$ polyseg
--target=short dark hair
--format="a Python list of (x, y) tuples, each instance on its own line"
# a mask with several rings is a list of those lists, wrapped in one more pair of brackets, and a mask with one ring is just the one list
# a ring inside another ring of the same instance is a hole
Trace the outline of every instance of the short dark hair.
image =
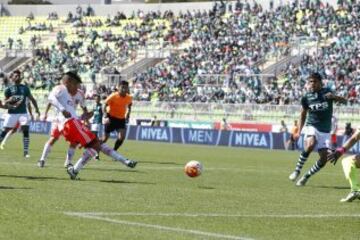
[(12, 74), (16, 74), (21, 75), (21, 71), (17, 69), (18, 70), (14, 70), (12, 73)]
[(315, 72), (311, 74), (310, 77), (312, 79), (316, 80), (320, 82), (322, 81), (322, 76), (317, 72)]
[(125, 85), (123, 86), (129, 86), (129, 83), (127, 81), (123, 80), (122, 79), (119, 83), (119, 86)]
[(65, 75), (69, 77), (79, 83), (82, 83), (80, 76), (75, 72), (68, 71), (70, 72), (66, 72)]

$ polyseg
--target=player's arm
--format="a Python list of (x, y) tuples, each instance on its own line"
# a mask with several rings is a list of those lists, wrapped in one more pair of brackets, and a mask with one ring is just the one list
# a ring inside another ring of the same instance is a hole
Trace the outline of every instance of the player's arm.
[(38, 115), (38, 119), (40, 117), (40, 113), (37, 102), (33, 96), (31, 95), (33, 94), (29, 94), (28, 97), (32, 104), (34, 105), (36, 114)]
[(328, 99), (332, 100), (336, 102), (342, 103), (346, 103), (347, 101), (347, 99), (341, 96), (335, 95), (334, 93), (330, 92), (326, 94), (325, 95), (326, 99)]
[(34, 120), (32, 109), (31, 105), (29, 101), (26, 102), (28, 112), (32, 121)]
[(129, 122), (131, 112), (132, 104), (131, 102), (128, 106), (128, 108), (126, 116), (126, 122)]
[(3, 101), (0, 100), (0, 108), (6, 109), (10, 109), (13, 107), (7, 103), (6, 102), (5, 100), (3, 104)]
[(52, 105), (59, 110), (63, 114), (65, 118), (70, 118), (71, 116), (71, 114), (67, 111), (66, 110), (65, 106), (63, 106), (61, 102), (58, 99), (56, 95), (56, 94), (51, 93), (48, 99), (51, 105)]
[(342, 145), (343, 146), (336, 149), (336, 150), (328, 155), (328, 160), (334, 164), (335, 165), (337, 161), (343, 154), (354, 146), (360, 139), (360, 131), (359, 129)]
[(307, 113), (308, 110), (306, 108), (302, 107), (300, 114), (300, 119), (299, 123), (300, 121), (299, 127), (297, 133), (295, 133), (294, 138), (297, 139), (299, 138), (301, 132), (303, 127), (305, 124)]
[(104, 102), (103, 109), (102, 108), (103, 112), (103, 117), (104, 121), (103, 123), (105, 124), (109, 122), (107, 109), (109, 104), (112, 100), (112, 96), (114, 95), (110, 95), (109, 98), (108, 96)]
[(88, 123), (89, 119), (93, 116), (93, 111), (90, 111), (90, 113), (85, 105), (83, 106), (81, 106), (81, 108), (83, 112), (84, 119), (82, 119)]
[(48, 114), (51, 108), (52, 104), (49, 102), (46, 107), (44, 115), (44, 119), (42, 120), (46, 121), (48, 116)]

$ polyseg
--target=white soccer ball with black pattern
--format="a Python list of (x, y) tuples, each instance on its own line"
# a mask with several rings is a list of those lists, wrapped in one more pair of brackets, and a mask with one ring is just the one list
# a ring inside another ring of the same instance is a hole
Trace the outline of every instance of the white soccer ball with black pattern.
[(193, 161), (189, 161), (185, 166), (184, 170), (186, 174), (190, 177), (196, 177), (200, 176), (203, 170), (203, 168), (202, 164), (198, 161), (192, 160)]

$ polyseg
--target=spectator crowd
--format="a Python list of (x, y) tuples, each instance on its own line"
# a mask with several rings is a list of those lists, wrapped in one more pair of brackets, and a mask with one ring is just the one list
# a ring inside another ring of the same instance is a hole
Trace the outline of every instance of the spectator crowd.
[[(243, 103), (298, 104), (300, 96), (304, 93), (306, 80), (311, 72), (318, 71), (323, 77), (325, 84), (341, 95), (349, 98), (351, 104), (359, 104), (360, 56), (359, 48), (360, 28), (360, 4), (354, 0), (346, 1), (339, 0), (336, 7), (320, 1), (297, 0), (275, 7), (273, 3), (266, 9), (255, 1), (239, 1), (233, 2), (216, 2), (211, 10), (180, 12), (177, 16), (171, 11), (154, 11), (146, 13), (140, 10), (128, 16), (119, 11), (115, 16), (107, 16), (105, 20), (87, 18), (83, 16), (94, 16), (95, 12), (91, 7), (84, 11), (78, 7), (75, 14), (69, 13), (65, 22), (70, 24), (77, 38), (68, 39), (67, 32), (51, 28), (57, 32), (57, 42), (54, 46), (37, 49), (33, 61), (21, 68), (28, 85), (35, 88), (50, 88), (56, 84), (61, 73), (70, 70), (77, 71), (96, 85), (96, 74), (103, 72), (119, 75), (121, 67), (136, 59), (138, 49), (145, 48), (154, 41), (163, 42), (174, 48), (182, 44), (187, 46), (181, 51), (172, 52), (165, 60), (143, 72), (136, 72), (131, 80), (134, 99), (144, 101)], [(300, 44), (296, 40), (301, 38), (317, 43), (309, 53), (301, 53), (299, 63), (289, 63), (285, 70), (273, 76), (261, 76), (261, 69), (271, 56), (287, 57)], [(119, 34), (110, 30), (100, 31), (103, 26), (116, 28), (121, 27), (123, 32)], [(105, 93), (112, 90), (102, 86), (95, 88)], [(48, 19), (58, 19), (57, 13), (51, 12)], [(47, 29), (51, 25), (39, 26)]]

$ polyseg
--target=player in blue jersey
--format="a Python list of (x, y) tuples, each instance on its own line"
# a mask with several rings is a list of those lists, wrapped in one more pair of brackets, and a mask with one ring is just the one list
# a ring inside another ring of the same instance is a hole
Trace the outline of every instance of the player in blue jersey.
[[(321, 75), (318, 73), (312, 73), (308, 80), (308, 90), (302, 98), (301, 101), (302, 108), (300, 118), (300, 122), (299, 133), (304, 132), (304, 150), (300, 155), (295, 170), (290, 174), (289, 179), (294, 182), (297, 179), (304, 164), (312, 151), (317, 148), (320, 158), (300, 180), (295, 184), (298, 186), (304, 186), (310, 177), (319, 171), (326, 165), (327, 160), (328, 150), (330, 147), (330, 141), (331, 121), (333, 113), (333, 102), (346, 102), (345, 98), (335, 95), (330, 89), (323, 87)], [(295, 136), (298, 138), (299, 134)]]
[(33, 105), (38, 119), (40, 116), (40, 112), (36, 101), (32, 95), (30, 89), (25, 85), (21, 83), (21, 73), (19, 70), (15, 70), (12, 75), (11, 79), (14, 84), (5, 89), (5, 99), (4, 104), (11, 106), (8, 110), (8, 114), (5, 116), (3, 128), (0, 135), (0, 144), (8, 132), (14, 128), (19, 121), (23, 134), (23, 147), (24, 157), (29, 158), (29, 127), (30, 117), (27, 112), (26, 102), (28, 98)]

